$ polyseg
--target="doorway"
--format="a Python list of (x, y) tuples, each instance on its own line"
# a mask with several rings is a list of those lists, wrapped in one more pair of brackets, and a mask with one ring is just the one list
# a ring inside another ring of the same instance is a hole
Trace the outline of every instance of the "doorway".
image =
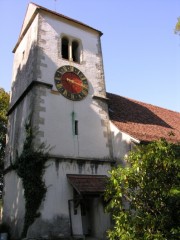
[(90, 197), (86, 198), (86, 196), (81, 203), (81, 215), (82, 223), (83, 235), (87, 237), (92, 237), (90, 238), (97, 239), (101, 236), (104, 226), (103, 221), (104, 211), (102, 201), (100, 197)]

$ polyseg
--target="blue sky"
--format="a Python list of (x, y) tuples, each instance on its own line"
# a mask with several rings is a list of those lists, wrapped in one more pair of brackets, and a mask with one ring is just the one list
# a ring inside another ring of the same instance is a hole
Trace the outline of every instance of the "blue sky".
[[(81, 0), (34, 0), (33, 2), (40, 5), (85, 23), (103, 32), (103, 36), (101, 38), (106, 85), (106, 90), (119, 95), (155, 105), (175, 111), (180, 111), (180, 35), (175, 35), (174, 30), (177, 20), (180, 15), (180, 0)], [(12, 50), (16, 43), (23, 21), (29, 0), (0, 0), (0, 30), (1, 34), (0, 43), (0, 71), (1, 73), (0, 84), (6, 91), (10, 91), (12, 71), (13, 55)]]

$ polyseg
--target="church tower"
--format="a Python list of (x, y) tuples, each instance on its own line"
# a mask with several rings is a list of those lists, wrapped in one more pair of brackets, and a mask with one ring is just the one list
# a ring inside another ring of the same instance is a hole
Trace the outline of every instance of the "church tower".
[(16, 152), (21, 153), (26, 136), (25, 124), (31, 117), (32, 127), (38, 129), (38, 133), (35, 139), (35, 144), (40, 144), (44, 142), (51, 147), (44, 175), (44, 179), (47, 189), (46, 196), (39, 209), (40, 215), (29, 228), (27, 233), (27, 237), (40, 237), (53, 235), (64, 237), (90, 236), (96, 239), (105, 239), (106, 231), (110, 223), (109, 216), (105, 214), (102, 196), (106, 179), (112, 163), (112, 149), (107, 102), (104, 76), (102, 55), (100, 38), (103, 33), (80, 22), (32, 3), (28, 7), (20, 35), (14, 50), (14, 59), (10, 108), (8, 113), (9, 121), (7, 143), (7, 152), (5, 164), (6, 171), (5, 178), (4, 207), (4, 220), (10, 224), (12, 229), (12, 236), (20, 237), (24, 221), (25, 207), (25, 202), (21, 180), (10, 166), (16, 160)]

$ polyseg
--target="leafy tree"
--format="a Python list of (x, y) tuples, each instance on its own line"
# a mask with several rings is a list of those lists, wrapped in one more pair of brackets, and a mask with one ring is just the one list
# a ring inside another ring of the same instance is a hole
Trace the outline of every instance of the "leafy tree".
[(175, 34), (180, 34), (180, 17), (179, 17), (175, 27), (175, 31), (174, 29)]
[(7, 128), (7, 116), (6, 116), (9, 104), (9, 94), (6, 92), (5, 92), (3, 88), (0, 88), (0, 198), (2, 193), (3, 179), (3, 164), (5, 153), (6, 136)]
[(116, 239), (127, 240), (151, 240), (180, 239), (180, 158), (180, 145), (175, 146), (162, 139), (148, 144), (149, 145), (139, 145), (128, 155), (126, 167), (119, 166), (115, 169), (111, 170), (110, 177), (105, 195), (105, 198), (108, 202), (107, 211), (111, 213), (114, 223), (112, 229), (108, 230), (108, 237), (112, 240)]

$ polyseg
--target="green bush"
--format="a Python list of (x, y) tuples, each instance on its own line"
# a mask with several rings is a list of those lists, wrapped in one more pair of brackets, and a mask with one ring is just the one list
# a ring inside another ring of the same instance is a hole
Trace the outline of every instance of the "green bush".
[(105, 197), (108, 202), (107, 210), (112, 216), (114, 223), (113, 228), (108, 231), (108, 236), (110, 240), (115, 240), (119, 239), (124, 240), (176, 240), (180, 239), (180, 145), (174, 145), (163, 140), (150, 143), (147, 145), (139, 145), (128, 155), (126, 168), (120, 165), (116, 168), (111, 170), (110, 177), (106, 192)]

